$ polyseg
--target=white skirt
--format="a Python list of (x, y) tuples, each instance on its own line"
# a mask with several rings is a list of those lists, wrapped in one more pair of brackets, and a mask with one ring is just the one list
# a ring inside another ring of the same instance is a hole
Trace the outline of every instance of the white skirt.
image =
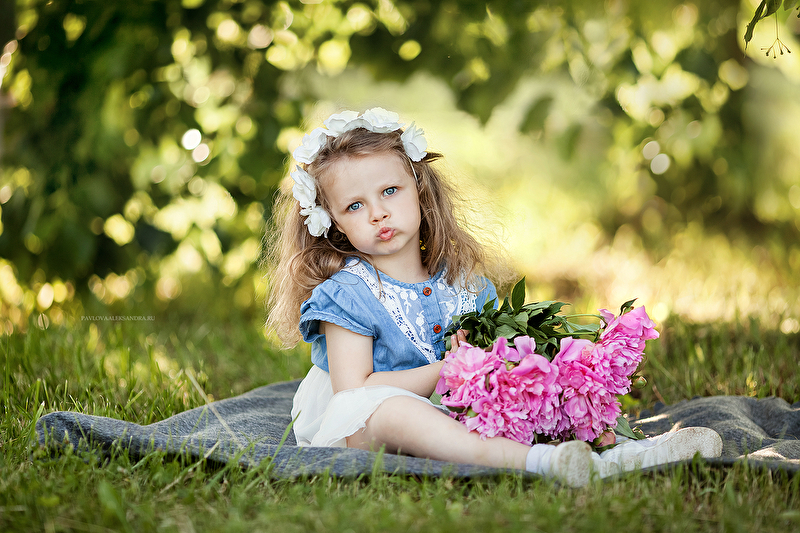
[(291, 415), (294, 421), (293, 429), (298, 446), (346, 447), (346, 438), (365, 427), (367, 421), (384, 400), (395, 396), (410, 396), (433, 406), (429, 399), (422, 397), (402, 388), (381, 385), (364, 387), (342, 391), (334, 395), (329, 373), (314, 365), (301, 383), (294, 397)]

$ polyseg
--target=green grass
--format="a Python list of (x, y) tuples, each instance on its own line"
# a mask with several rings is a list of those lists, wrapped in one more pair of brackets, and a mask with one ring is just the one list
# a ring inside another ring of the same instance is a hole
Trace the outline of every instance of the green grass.
[[(262, 335), (257, 321), (232, 315), (222, 323), (166, 314), (151, 322), (89, 322), (78, 320), (0, 338), (0, 403), (0, 531), (416, 531), (515, 530), (538, 531), (791, 531), (800, 527), (800, 477), (751, 470), (745, 464), (723, 471), (696, 464), (664, 474), (636, 474), (574, 490), (509, 474), (492, 480), (471, 481), (380, 475), (366, 479), (343, 480), (324, 477), (293, 481), (270, 479), (268, 463), (249, 470), (170, 458), (156, 452), (139, 461), (117, 451), (108, 460), (89, 453), (74, 452), (52, 457), (29, 446), (36, 417), (55, 410), (73, 410), (147, 424), (204, 403), (186, 375), (193, 372), (204, 391), (219, 400), (267, 383), (301, 377), (310, 364), (305, 350), (278, 351)], [(697, 325), (671, 319), (662, 330), (662, 339), (651, 344), (646, 372), (650, 384), (627, 403), (632, 413), (662, 399), (670, 403), (697, 395), (728, 394), (761, 396), (778, 395), (790, 402), (800, 401), (800, 377), (796, 371), (800, 340), (751, 322)]]

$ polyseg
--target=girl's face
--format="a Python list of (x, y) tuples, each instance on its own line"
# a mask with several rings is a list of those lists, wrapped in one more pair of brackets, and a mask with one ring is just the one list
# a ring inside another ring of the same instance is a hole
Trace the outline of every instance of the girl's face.
[(321, 181), (321, 186), (330, 206), (331, 215), (338, 230), (345, 234), (356, 249), (370, 256), (377, 268), (386, 272), (380, 265), (395, 261), (416, 260), (415, 268), (421, 265), (419, 239), (421, 218), (418, 193), (415, 180), (409, 173), (398, 155), (388, 152), (355, 158), (351, 157), (344, 158), (333, 164)]

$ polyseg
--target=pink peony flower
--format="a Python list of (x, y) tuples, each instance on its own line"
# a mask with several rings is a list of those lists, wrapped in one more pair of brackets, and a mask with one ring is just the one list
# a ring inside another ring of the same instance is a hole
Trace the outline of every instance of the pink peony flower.
[(461, 408), (466, 407), (486, 393), (485, 382), (486, 375), (502, 363), (493, 354), (463, 342), (456, 352), (449, 353), (440, 372), (440, 378), (436, 387), (436, 392), (443, 395), (449, 392), (448, 396), (443, 396), (442, 404), (447, 406)]
[(561, 389), (557, 382), (558, 368), (544, 357), (535, 353), (535, 341), (527, 337), (519, 337), (515, 342), (516, 349), (509, 346), (505, 338), (499, 338), (488, 352), (465, 345), (446, 357), (436, 391), (443, 395), (442, 404), (462, 411), (452, 414), (470, 429), (479, 432), (483, 438), (502, 436), (531, 445), (535, 434), (553, 434), (561, 422), (561, 412), (559, 408), (559, 393)]
[(534, 353), (535, 353), (536, 344), (534, 339), (528, 336), (518, 336), (514, 338), (514, 344), (521, 358)]
[(654, 328), (655, 324), (650, 319), (644, 307), (638, 307), (618, 317), (604, 309), (600, 310), (601, 315), (606, 325), (600, 337), (599, 344), (607, 362), (607, 368), (613, 382), (616, 394), (627, 394), (630, 390), (630, 377), (635, 372), (642, 360), (646, 344), (646, 340), (658, 338), (659, 334)]
[(520, 397), (527, 409), (535, 432), (541, 434), (553, 434), (561, 421), (560, 402), (559, 396), (562, 390), (557, 380), (559, 371), (558, 367), (539, 354), (532, 353), (525, 356), (519, 365), (510, 371), (511, 380), (519, 384)]
[(631, 386), (631, 377), (641, 362), (647, 340), (659, 337), (642, 306), (617, 317), (605, 309), (600, 311), (604, 324), (597, 342), (569, 337), (561, 339), (560, 351), (551, 362), (535, 352), (535, 340), (526, 336), (515, 337), (512, 348), (505, 337), (498, 339), (488, 351), (465, 344), (446, 356), (436, 391), (443, 395), (442, 404), (453, 409), (451, 415), (484, 438), (503, 436), (529, 445), (537, 435), (568, 439), (575, 438), (586, 441), (610, 442), (621, 408), (617, 396), (629, 393)]
[(498, 436), (503, 436), (521, 442), (531, 444), (534, 435), (533, 424), (528, 418), (529, 413), (519, 402), (509, 401), (507, 397), (503, 398), (490, 394), (475, 402), (472, 407), (477, 416), (464, 418), (464, 422), (468, 429), (478, 431), (483, 439)]
[(655, 329), (655, 325), (647, 314), (644, 306), (635, 308), (630, 311), (618, 317), (617, 317), (607, 310), (601, 308), (600, 313), (603, 318), (606, 325), (602, 334), (601, 338), (613, 337), (621, 334), (628, 337), (640, 339), (641, 341), (659, 338), (659, 334)]
[(562, 419), (557, 429), (561, 437), (568, 438), (572, 435), (581, 440), (592, 441), (607, 429), (615, 427), (620, 408), (616, 395), (609, 383), (609, 375), (603, 371), (605, 352), (597, 349), (597, 345), (587, 340), (568, 337), (561, 340), (561, 349), (552, 362), (558, 367), (558, 384), (562, 387), (561, 402)]
[(520, 355), (515, 349), (508, 346), (508, 342), (506, 338), (500, 336), (493, 345), (490, 353), (499, 360), (515, 362), (520, 360)]

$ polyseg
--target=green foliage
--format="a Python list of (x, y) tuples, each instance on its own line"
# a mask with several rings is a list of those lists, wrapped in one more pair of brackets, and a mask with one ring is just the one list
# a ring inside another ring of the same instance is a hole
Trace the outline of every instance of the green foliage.
[[(655, 3), (576, 1), (570, 2), (336, 1), (316, 3), (262, 0), (108, 2), (19, 0), (3, 3), (1, 33), (13, 18), (15, 40), (2, 51), (0, 170), (0, 255), (24, 290), (0, 290), (2, 312), (18, 306), (28, 313), (50, 309), (35, 300), (44, 285), (69, 284), (72, 293), (93, 292), (106, 303), (133, 296), (167, 302), (192, 289), (220, 283), (233, 290), (241, 307), (255, 307), (261, 237), (293, 142), (297, 141), (316, 102), (330, 97), (335, 83), (351, 83), (356, 72), (373, 82), (435, 78), (448, 88), (456, 106), (488, 125), (499, 119), (533, 150), (557, 155), (566, 168), (554, 186), (581, 200), (588, 218), (610, 241), (621, 228), (634, 231), (658, 260), (689, 226), (725, 233), (738, 242), (770, 246), (771, 261), (788, 272), (796, 271), (800, 192), (790, 171), (794, 166), (792, 113), (797, 99), (787, 78), (752, 63), (736, 46), (738, 1), (688, 3), (678, 0)], [(644, 145), (656, 143), (661, 167), (641, 155)], [(764, 4), (751, 26), (778, 4)]]
[[(62, 2), (19, 2), (17, 6), (18, 46), (8, 79), (14, 106), (7, 120), (3, 183), (11, 186), (11, 198), (3, 205), (0, 255), (14, 263), (20, 279), (28, 282), (39, 269), (50, 279), (75, 280), (81, 288), (92, 275), (122, 274), (137, 268), (140, 277), (155, 281), (168, 275), (159, 270), (159, 260), (177, 251), (182, 242), (196, 250), (214, 279), (237, 284), (244, 274), (227, 262), (269, 217), (273, 195), (285, 169), (286, 150), (278, 136), (301, 124), (304, 108), (316, 99), (303, 88), (287, 87), (287, 74), (312, 65), (333, 76), (351, 62), (374, 67), (379, 74), (405, 78), (423, 68), (451, 80), (464, 106), (483, 117), (512, 89), (521, 72), (514, 68), (516, 49), (504, 46), (510, 33), (503, 18), (482, 6), (420, 5), (417, 13), (409, 6), (339, 2), (314, 5), (297, 2), (162, 1), (131, 4), (124, 2)], [(456, 40), (455, 55), (425, 54), (413, 62), (406, 42), (413, 50), (418, 38), (427, 50)], [(188, 206), (210, 196), (216, 204), (232, 198), (235, 209), (197, 213)], [(198, 131), (197, 143), (181, 142), (186, 131)], [(514, 35), (524, 35), (524, 22), (513, 18)], [(491, 63), (496, 70), (490, 80), (485, 72)], [(250, 252), (245, 259), (250, 265), (258, 258)]]
[[(506, 338), (509, 342), (518, 336), (526, 335), (536, 340), (536, 352), (552, 360), (560, 348), (560, 340), (568, 336), (596, 340), (599, 324), (580, 324), (569, 319), (590, 316), (600, 319), (600, 315), (579, 315), (565, 316), (559, 314), (562, 308), (568, 304), (563, 302), (547, 301), (525, 304), (525, 278), (514, 284), (511, 295), (511, 300), (505, 298), (502, 304), (495, 310), (495, 300), (488, 301), (481, 310), (453, 316), (453, 321), (446, 331), (446, 349), (451, 349), (449, 336), (462, 329), (467, 331), (467, 342), (474, 346), (489, 347), (500, 337)], [(630, 309), (631, 301), (623, 305), (623, 309)]]

